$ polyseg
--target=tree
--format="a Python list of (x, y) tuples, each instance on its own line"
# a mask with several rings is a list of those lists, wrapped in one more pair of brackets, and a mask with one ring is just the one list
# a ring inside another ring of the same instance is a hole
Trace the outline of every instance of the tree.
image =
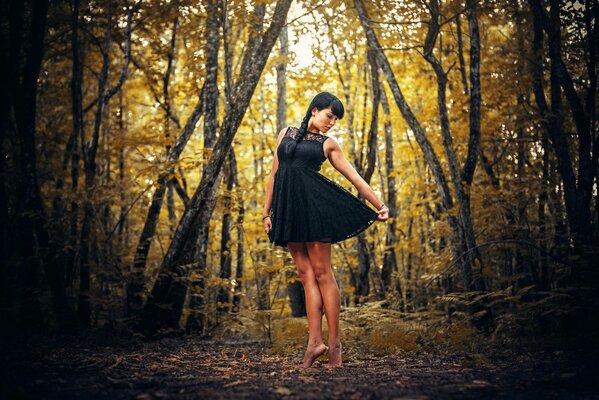
[[(584, 25), (586, 32), (585, 54), (586, 62), (586, 79), (582, 77), (582, 82), (588, 82), (578, 91), (570, 72), (563, 59), (562, 51), (561, 18), (560, 3), (554, 0), (549, 0), (549, 15), (545, 12), (546, 4), (540, 0), (529, 0), (533, 15), (533, 24), (534, 28), (532, 72), (533, 78), (533, 90), (542, 126), (548, 137), (557, 159), (557, 169), (564, 186), (564, 196), (568, 225), (576, 254), (583, 255), (589, 250), (595, 236), (595, 230), (591, 215), (593, 185), (597, 178), (598, 164), (599, 135), (596, 128), (596, 92), (597, 88), (596, 47), (599, 30), (597, 24), (599, 9), (596, 1), (586, 2), (584, 10)], [(543, 64), (540, 53), (543, 45), (543, 31), (547, 36), (550, 64), (550, 107), (547, 103), (543, 86), (542, 71)], [(577, 143), (569, 140), (565, 125), (566, 114), (563, 108), (562, 95), (566, 99), (577, 137)], [(579, 91), (584, 95), (584, 102), (580, 99)], [(578, 279), (585, 280), (579, 274)], [(571, 154), (577, 155), (573, 160)], [(577, 159), (577, 167), (573, 166)]]

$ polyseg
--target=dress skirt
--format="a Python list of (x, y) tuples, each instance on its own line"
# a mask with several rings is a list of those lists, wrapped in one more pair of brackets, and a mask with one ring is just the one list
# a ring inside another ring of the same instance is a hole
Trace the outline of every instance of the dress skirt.
[(286, 247), (288, 242), (311, 242), (315, 241), (335, 243), (348, 239), (359, 234), (376, 221), (379, 214), (347, 190), (313, 169), (284, 164), (279, 166), (275, 174), (274, 181), (272, 205), (270, 211), (272, 227), (268, 234), (270, 242), (276, 245)]

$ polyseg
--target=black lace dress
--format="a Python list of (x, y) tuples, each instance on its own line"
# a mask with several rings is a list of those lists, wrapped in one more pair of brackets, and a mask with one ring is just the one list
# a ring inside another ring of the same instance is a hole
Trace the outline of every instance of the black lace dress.
[(353, 237), (368, 228), (376, 219), (378, 214), (350, 192), (320, 173), (321, 166), (326, 159), (322, 144), (329, 138), (321, 134), (306, 133), (304, 137), (296, 146), (294, 154), (289, 156), (286, 145), (298, 137), (300, 129), (289, 126), (277, 149), (279, 165), (274, 177), (273, 197), (270, 212), (272, 227), (268, 234), (270, 242), (276, 245), (286, 247), (288, 242), (310, 242), (315, 241), (335, 243)]

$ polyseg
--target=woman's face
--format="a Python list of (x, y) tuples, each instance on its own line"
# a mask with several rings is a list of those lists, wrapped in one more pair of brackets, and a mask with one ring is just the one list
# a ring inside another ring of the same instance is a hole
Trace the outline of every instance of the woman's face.
[(327, 133), (331, 128), (336, 124), (337, 118), (333, 113), (330, 107), (318, 110), (315, 106), (312, 111), (312, 125), (316, 128), (321, 132)]

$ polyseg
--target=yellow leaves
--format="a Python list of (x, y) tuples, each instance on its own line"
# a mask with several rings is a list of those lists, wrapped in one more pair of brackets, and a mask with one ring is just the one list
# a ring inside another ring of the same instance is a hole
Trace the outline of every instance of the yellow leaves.
[(454, 217), (458, 217), (458, 216), (460, 213), (459, 206), (455, 205), (449, 210), (448, 210), (447, 214)]

